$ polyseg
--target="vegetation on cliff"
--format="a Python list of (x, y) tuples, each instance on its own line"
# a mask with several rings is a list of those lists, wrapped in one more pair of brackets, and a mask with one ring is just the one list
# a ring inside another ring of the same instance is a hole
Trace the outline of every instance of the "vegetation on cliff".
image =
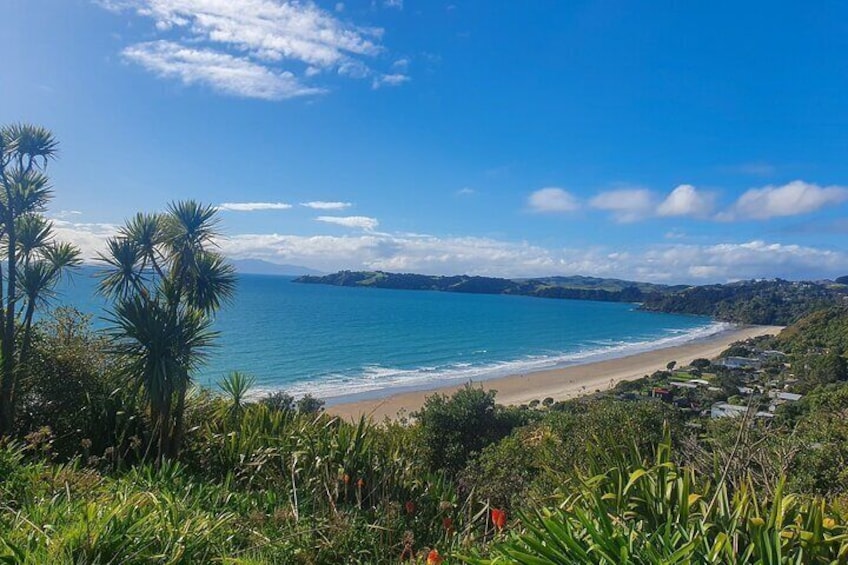
[(700, 286), (671, 286), (622, 280), (578, 276), (525, 279), (509, 279), (463, 275), (455, 276), (439, 276), (356, 271), (342, 271), (331, 275), (298, 277), (294, 282), (354, 287), (518, 295), (549, 298), (642, 303), (641, 308), (652, 311), (709, 316), (720, 320), (746, 324), (773, 325), (787, 325), (814, 311), (834, 305), (848, 305), (848, 286), (826, 282), (796, 282), (781, 280), (759, 280)]

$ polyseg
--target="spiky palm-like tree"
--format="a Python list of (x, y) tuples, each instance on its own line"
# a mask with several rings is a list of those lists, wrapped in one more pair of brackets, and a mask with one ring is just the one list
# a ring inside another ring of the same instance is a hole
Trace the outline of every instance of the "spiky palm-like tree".
[(177, 457), (182, 441), (186, 397), (192, 381), (191, 375), (204, 360), (217, 334), (211, 328), (213, 314), (234, 295), (235, 285), (234, 270), (215, 249), (217, 219), (215, 208), (192, 201), (173, 202), (163, 214), (138, 214), (129, 220), (116, 237), (107, 241), (107, 251), (100, 256), (105, 268), (101, 276), (100, 291), (114, 300), (111, 313), (112, 335), (117, 351), (125, 360), (128, 373), (147, 403), (153, 428), (157, 459)]
[(10, 432), (14, 426), (16, 388), (30, 348), (32, 323), (36, 308), (50, 298), (64, 271), (79, 264), (79, 251), (72, 245), (54, 242), (51, 223), (41, 215), (53, 192), (46, 171), (47, 162), (56, 156), (57, 142), (52, 133), (44, 128), (26, 124), (13, 124), (0, 127), (0, 235), (2, 243), (0, 248), (5, 264), (5, 273), (0, 263), (0, 435)]

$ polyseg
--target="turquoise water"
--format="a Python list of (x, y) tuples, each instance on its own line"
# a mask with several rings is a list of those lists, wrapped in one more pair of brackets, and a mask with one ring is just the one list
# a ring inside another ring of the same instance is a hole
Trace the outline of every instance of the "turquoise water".
[[(528, 372), (628, 354), (705, 337), (728, 327), (700, 317), (640, 312), (632, 304), (543, 299), (524, 297), (350, 288), (292, 283), (289, 277), (242, 275), (235, 302), (220, 312), (215, 324), (221, 335), (218, 346), (197, 378), (202, 384), (212, 384), (233, 369), (255, 375), (259, 389), (284, 389), (295, 395), (309, 393), (324, 398), (375, 396), (407, 388), (422, 388)], [(95, 282), (90, 275), (80, 275), (59, 299), (84, 311), (102, 317), (104, 302), (94, 297)]]

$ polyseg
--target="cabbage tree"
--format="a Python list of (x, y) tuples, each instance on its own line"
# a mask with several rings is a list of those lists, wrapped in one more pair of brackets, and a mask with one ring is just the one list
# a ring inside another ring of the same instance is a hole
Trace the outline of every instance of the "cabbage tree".
[(0, 239), (0, 253), (3, 261), (0, 265), (0, 435), (11, 432), (14, 425), (16, 393), (17, 386), (25, 370), (31, 342), (32, 323), (37, 308), (53, 296), (55, 288), (66, 270), (81, 263), (78, 248), (68, 244), (55, 241), (51, 223), (42, 214), (52, 195), (52, 188), (46, 172), (47, 163), (56, 156), (58, 143), (52, 133), (44, 128), (26, 124), (13, 124), (0, 127)]
[(207, 356), (217, 334), (212, 328), (213, 316), (223, 303), (233, 296), (235, 288), (235, 271), (217, 251), (215, 244), (217, 220), (216, 208), (190, 201), (172, 203), (163, 214), (138, 214), (127, 222), (117, 236), (108, 240), (107, 249), (99, 258), (105, 266), (98, 289), (113, 300), (110, 317), (115, 348), (125, 364), (127, 374), (148, 405), (157, 459), (177, 457), (182, 443), (186, 398), (195, 371)]

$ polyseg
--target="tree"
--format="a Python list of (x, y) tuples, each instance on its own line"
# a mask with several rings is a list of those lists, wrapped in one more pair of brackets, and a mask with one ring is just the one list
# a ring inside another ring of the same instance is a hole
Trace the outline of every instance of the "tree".
[(66, 269), (80, 265), (79, 250), (68, 244), (55, 242), (51, 223), (41, 215), (53, 192), (46, 171), (48, 161), (55, 158), (58, 142), (48, 129), (26, 124), (15, 124), (0, 127), (0, 234), (6, 266), (5, 273), (0, 265), (0, 436), (12, 431), (15, 418), (16, 390), (31, 349), (33, 318), (37, 308), (52, 296), (57, 285)]
[(443, 469), (454, 475), (462, 468), (472, 454), (480, 452), (484, 447), (505, 437), (517, 426), (526, 423), (525, 417), (516, 412), (503, 409), (495, 404), (495, 391), (487, 391), (469, 384), (455, 392), (451, 397), (439, 394), (428, 396), (421, 410), (413, 415), (419, 422), (429, 467), (435, 469)]
[(802, 362), (801, 383), (805, 390), (811, 390), (816, 387), (846, 380), (848, 379), (848, 364), (844, 358), (834, 352), (809, 356)]
[(187, 392), (192, 382), (192, 373), (203, 362), (217, 335), (211, 328), (214, 314), (234, 294), (236, 279), (234, 270), (215, 249), (217, 219), (215, 208), (192, 201), (170, 203), (167, 212), (159, 214), (138, 214), (121, 229), (118, 236), (107, 241), (107, 252), (99, 257), (106, 267), (101, 276), (100, 291), (113, 299), (111, 336), (117, 352), (125, 362), (127, 372), (147, 404), (156, 443), (157, 459), (177, 457), (182, 441)]

